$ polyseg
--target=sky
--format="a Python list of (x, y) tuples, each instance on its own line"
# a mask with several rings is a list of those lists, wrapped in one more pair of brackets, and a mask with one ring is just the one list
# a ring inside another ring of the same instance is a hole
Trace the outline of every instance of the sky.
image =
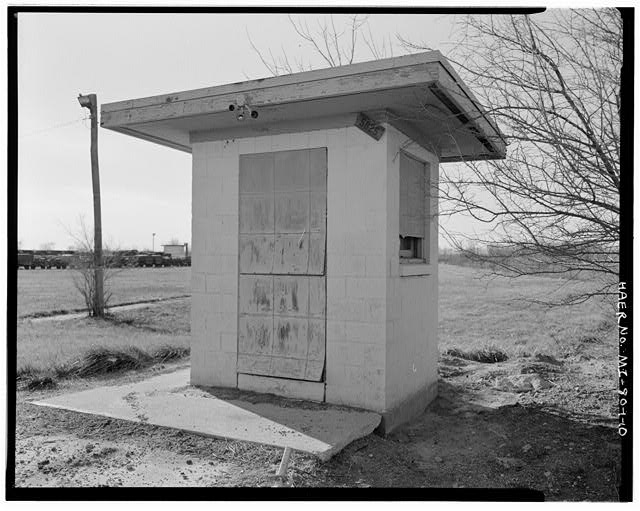
[[(77, 100), (79, 94), (97, 93), (99, 104), (271, 76), (251, 46), (247, 33), (260, 49), (280, 56), (284, 48), (289, 56), (303, 59), (316, 67), (326, 67), (310, 47), (300, 40), (284, 14), (130, 14), (20, 13), (18, 20), (18, 241), (22, 249), (38, 249), (48, 245), (60, 250), (72, 247), (80, 230), (81, 218), (91, 228), (93, 220), (88, 110), (81, 108)], [(103, 241), (109, 248), (120, 249), (161, 249), (160, 245), (174, 240), (191, 243), (191, 155), (107, 130), (99, 129), (99, 158), (102, 207)], [(445, 52), (455, 33), (454, 17), (450, 15), (391, 15), (369, 15), (368, 22), (374, 39), (389, 38), (394, 45), (394, 56), (406, 53), (395, 40), (395, 34)], [(327, 16), (296, 15), (294, 19), (307, 21), (310, 27)], [(363, 44), (356, 55), (356, 61), (372, 60), (371, 54)], [(342, 27), (346, 17), (334, 16), (335, 24)]]

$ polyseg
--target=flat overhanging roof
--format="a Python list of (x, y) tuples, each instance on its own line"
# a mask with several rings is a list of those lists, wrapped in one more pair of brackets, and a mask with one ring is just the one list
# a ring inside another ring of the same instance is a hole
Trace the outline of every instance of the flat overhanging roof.
[[(506, 147), (503, 136), (439, 50), (399, 57), (187, 91), (105, 104), (101, 106), (101, 126), (116, 131), (188, 152), (195, 142), (247, 137), (352, 125), (360, 112), (375, 120), (388, 123), (404, 133), (426, 149), (439, 155), (441, 162), (504, 158)], [(240, 122), (237, 117), (238, 110), (230, 111), (230, 105), (245, 105), (259, 114), (255, 120), (248, 115)]]

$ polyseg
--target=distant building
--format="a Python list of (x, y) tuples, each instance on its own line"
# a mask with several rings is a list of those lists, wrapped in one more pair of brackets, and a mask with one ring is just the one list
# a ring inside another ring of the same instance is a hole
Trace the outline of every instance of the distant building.
[(164, 254), (170, 254), (173, 259), (181, 259), (185, 258), (189, 255), (188, 242), (183, 244), (170, 244), (162, 245)]

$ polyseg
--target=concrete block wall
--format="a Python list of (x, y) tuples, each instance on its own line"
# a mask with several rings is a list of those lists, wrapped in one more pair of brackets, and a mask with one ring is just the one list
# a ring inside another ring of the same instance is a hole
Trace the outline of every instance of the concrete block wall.
[[(418, 413), (420, 407), (434, 398), (437, 390), (437, 367), (439, 355), (437, 344), (438, 310), (438, 244), (437, 219), (438, 207), (436, 194), (439, 162), (437, 156), (410, 141), (404, 134), (389, 125), (387, 132), (387, 256), (388, 262), (386, 316), (386, 359), (385, 406), (388, 411), (403, 406)], [(429, 256), (427, 264), (399, 264), (399, 154), (401, 150), (422, 161), (430, 163), (430, 197), (424, 197), (429, 200), (430, 214), (426, 219), (425, 233), (429, 236)]]
[(193, 145), (192, 213), (192, 291), (191, 324), (192, 341), (191, 348), (191, 384), (236, 387), (237, 340), (238, 224), (238, 143), (233, 141), (198, 143)]
[[(438, 167), (437, 157), (409, 141), (404, 135), (389, 125), (379, 142), (354, 127), (320, 130), (233, 140), (196, 143), (193, 147), (192, 287), (192, 384), (237, 387), (238, 197), (239, 154), (326, 147), (328, 156), (327, 201), (327, 285), (326, 380), (323, 397), (327, 402), (354, 406), (382, 412), (393, 410), (416, 397), (419, 404), (434, 398), (437, 378), (437, 200), (431, 199), (431, 215), (427, 221), (430, 238), (430, 264), (412, 266), (410, 273), (399, 261), (399, 151), (404, 150), (416, 158), (431, 163), (432, 186), (437, 183)], [(294, 388), (281, 388), (282, 392), (304, 397), (305, 387), (299, 385)], [(306, 398), (320, 399), (316, 386)], [(286, 386), (286, 381), (277, 381), (273, 385)]]
[(382, 411), (385, 405), (386, 278), (387, 272), (385, 225), (386, 209), (386, 138), (376, 141), (355, 127), (346, 127), (232, 140), (195, 143), (193, 147), (192, 249), (192, 383), (199, 385), (237, 386), (237, 304), (238, 196), (239, 154), (324, 147), (328, 149), (327, 206), (327, 288), (326, 401)]
[(326, 402), (355, 406), (378, 411), (384, 410), (385, 359), (386, 251), (385, 230), (386, 202), (386, 139), (376, 141), (355, 127), (327, 131), (328, 153), (327, 262), (327, 349)]

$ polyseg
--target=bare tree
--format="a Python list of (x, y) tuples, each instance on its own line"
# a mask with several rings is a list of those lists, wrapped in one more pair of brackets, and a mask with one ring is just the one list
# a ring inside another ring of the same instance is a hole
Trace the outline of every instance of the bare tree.
[[(598, 286), (582, 289), (564, 298), (562, 303), (578, 303), (590, 297), (614, 292), (618, 272), (620, 157), (619, 115), (620, 111), (620, 72), (622, 61), (622, 19), (617, 9), (593, 10), (558, 10), (535, 17), (524, 15), (469, 16), (461, 19), (458, 39), (447, 56), (469, 84), (487, 113), (496, 121), (509, 147), (506, 159), (441, 166), (439, 194), (441, 216), (465, 214), (489, 227), (479, 236), (443, 231), (453, 246), (475, 258), (490, 262), (496, 273), (513, 276), (551, 273), (574, 279), (586, 276)], [(359, 43), (376, 59), (392, 54), (390, 44), (375, 44), (367, 20), (354, 17), (348, 27), (338, 31), (332, 18), (319, 21), (314, 31), (305, 23), (289, 19), (299, 37), (329, 66), (352, 63)], [(284, 49), (278, 57), (260, 50), (251, 42), (253, 48), (272, 75), (310, 69), (310, 63), (291, 59)], [(432, 49), (398, 36), (399, 41), (408, 52)]]
[(46, 243), (41, 243), (39, 246), (39, 250), (47, 251), (52, 250), (55, 248), (56, 243), (54, 242), (44, 242)]
[[(459, 248), (470, 239), (492, 248), (475, 256), (492, 262), (499, 273), (508, 275), (559, 274), (569, 278), (587, 277), (597, 284), (596, 288), (577, 292), (567, 298), (564, 303), (578, 303), (592, 296), (614, 293), (618, 272), (620, 166), (620, 72), (622, 64), (622, 18), (616, 9), (596, 10), (555, 10), (540, 16), (506, 16), (468, 17), (462, 22), (461, 39), (449, 56), (504, 134), (509, 145), (506, 159), (455, 166), (446, 166), (442, 169), (440, 194), (444, 208), (440, 215), (463, 213), (491, 227), (488, 233), (477, 236), (450, 236), (451, 242)], [(414, 51), (423, 47), (404, 40), (405, 46)]]
[[(72, 276), (75, 287), (81, 295), (91, 316), (98, 317), (104, 316), (96, 308), (96, 302), (95, 295), (97, 291), (94, 250), (93, 229), (87, 226), (84, 217), (79, 217), (79, 226), (75, 232), (68, 230), (75, 243), (73, 248), (76, 252)], [(114, 262), (112, 257), (108, 255), (103, 259), (104, 270), (103, 275), (103, 304), (106, 309), (112, 298), (111, 282), (113, 278), (120, 270), (114, 267)], [(105, 253), (112, 254), (114, 251), (105, 246)]]
[[(393, 46), (390, 37), (378, 39), (374, 38), (368, 20), (368, 16), (360, 15), (341, 16), (337, 23), (336, 16), (331, 15), (319, 19), (312, 25), (303, 17), (288, 17), (292, 29), (307, 48), (312, 49), (311, 54), (319, 58), (319, 67), (333, 67), (351, 64), (357, 60), (359, 56), (365, 54), (376, 59), (393, 56)], [(249, 33), (246, 34), (252, 48), (268, 71), (275, 76), (311, 70), (315, 67), (313, 61), (308, 58), (294, 55), (282, 48), (280, 54), (274, 54), (271, 49), (261, 50), (253, 41)]]

